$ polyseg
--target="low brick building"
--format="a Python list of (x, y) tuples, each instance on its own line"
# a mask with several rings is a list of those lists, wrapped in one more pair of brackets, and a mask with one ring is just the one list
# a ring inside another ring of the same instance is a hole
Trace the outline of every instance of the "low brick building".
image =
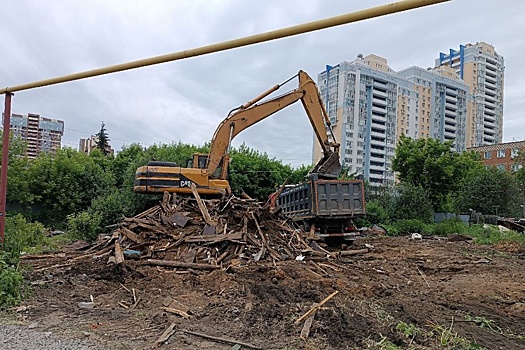
[(522, 167), (522, 165), (518, 163), (516, 158), (520, 151), (525, 152), (525, 141), (514, 141), (516, 142), (511, 142), (488, 145), (470, 148), (466, 149), (480, 153), (484, 164), (488, 166), (495, 166), (502, 170), (511, 171), (516, 171)]

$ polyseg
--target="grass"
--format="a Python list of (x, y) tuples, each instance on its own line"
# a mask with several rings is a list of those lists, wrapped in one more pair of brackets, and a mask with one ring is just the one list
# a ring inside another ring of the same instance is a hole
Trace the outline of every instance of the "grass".
[(501, 242), (510, 242), (525, 243), (525, 234), (520, 233), (513, 231), (502, 231), (494, 226), (490, 226), (474, 225), (469, 228), (466, 234), (471, 237), (474, 238), (476, 243), (481, 244), (492, 245), (497, 244)]
[(449, 327), (433, 323), (429, 323), (429, 327), (431, 328), (430, 336), (438, 340), (440, 346), (447, 349), (456, 350), (489, 350), (476, 343), (474, 343), (463, 337), (459, 336), (459, 334), (453, 330), (453, 320)]

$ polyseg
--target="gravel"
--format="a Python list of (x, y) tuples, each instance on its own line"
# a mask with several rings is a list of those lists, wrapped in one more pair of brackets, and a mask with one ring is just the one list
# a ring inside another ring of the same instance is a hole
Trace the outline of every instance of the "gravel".
[(32, 350), (36, 349), (47, 350), (98, 350), (102, 349), (84, 341), (72, 339), (65, 339), (57, 335), (52, 334), (52, 332), (44, 332), (19, 326), (10, 326), (0, 325), (0, 349), (7, 350)]

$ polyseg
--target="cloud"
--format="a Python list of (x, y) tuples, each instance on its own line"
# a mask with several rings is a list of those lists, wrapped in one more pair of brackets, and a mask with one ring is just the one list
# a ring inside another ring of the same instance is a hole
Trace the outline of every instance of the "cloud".
[[(13, 100), (13, 113), (36, 113), (65, 121), (66, 129), (63, 140), (66, 145), (76, 146), (80, 138), (97, 133), (103, 120), (115, 149), (134, 141), (145, 145), (178, 141), (201, 144), (210, 140), (216, 127), (231, 110), (304, 69), (315, 79), (326, 65), (353, 60), (358, 53), (373, 53), (387, 58), (390, 66), (397, 71), (413, 65), (431, 67), (439, 53), (469, 42), (487, 41), (505, 58), (506, 70), (505, 83), (504, 140), (523, 139), (525, 103), (521, 79), (525, 74), (522, 58), (525, 47), (524, 39), (519, 35), (525, 28), (521, 15), (525, 9), (525, 3), (507, 1), (509, 6), (491, 1), (456, 1), (450, 2), (251, 46), (105, 76), (17, 93)], [(87, 0), (79, 2), (18, 0), (3, 3), (0, 21), (2, 64), (0, 68), (0, 86), (9, 86), (193, 48), (282, 28), (388, 3), (384, 1), (350, 2), (346, 0), (320, 1), (242, 1), (238, 0), (188, 1)], [(233, 145), (244, 143), (287, 163), (298, 165), (311, 162), (313, 134), (301, 105), (297, 103), (239, 134)], [(296, 87), (296, 82), (291, 82), (283, 91)]]

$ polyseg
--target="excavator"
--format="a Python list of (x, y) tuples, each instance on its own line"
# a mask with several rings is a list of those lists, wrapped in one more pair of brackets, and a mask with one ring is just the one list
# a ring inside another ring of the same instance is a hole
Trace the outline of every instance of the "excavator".
[[(339, 158), (339, 144), (335, 142), (333, 130), (316, 84), (308, 74), (300, 70), (296, 75), (282, 83), (274, 86), (250, 101), (231, 111), (228, 115), (219, 125), (215, 132), (211, 141), (209, 154), (196, 153), (188, 163), (188, 167), (181, 167), (174, 163), (166, 162), (151, 162), (137, 169), (134, 184), (134, 191), (140, 193), (162, 193), (166, 191), (171, 193), (192, 194), (191, 186), (195, 186), (198, 193), (202, 195), (213, 196), (230, 195), (231, 189), (228, 179), (228, 168), (230, 161), (229, 153), (232, 141), (239, 133), (279, 111), (297, 102), (301, 101), (323, 152), (323, 156), (310, 172), (310, 176), (325, 179), (336, 179), (341, 171), (341, 166)], [(298, 77), (298, 87), (279, 96), (263, 100), (296, 77)]]

